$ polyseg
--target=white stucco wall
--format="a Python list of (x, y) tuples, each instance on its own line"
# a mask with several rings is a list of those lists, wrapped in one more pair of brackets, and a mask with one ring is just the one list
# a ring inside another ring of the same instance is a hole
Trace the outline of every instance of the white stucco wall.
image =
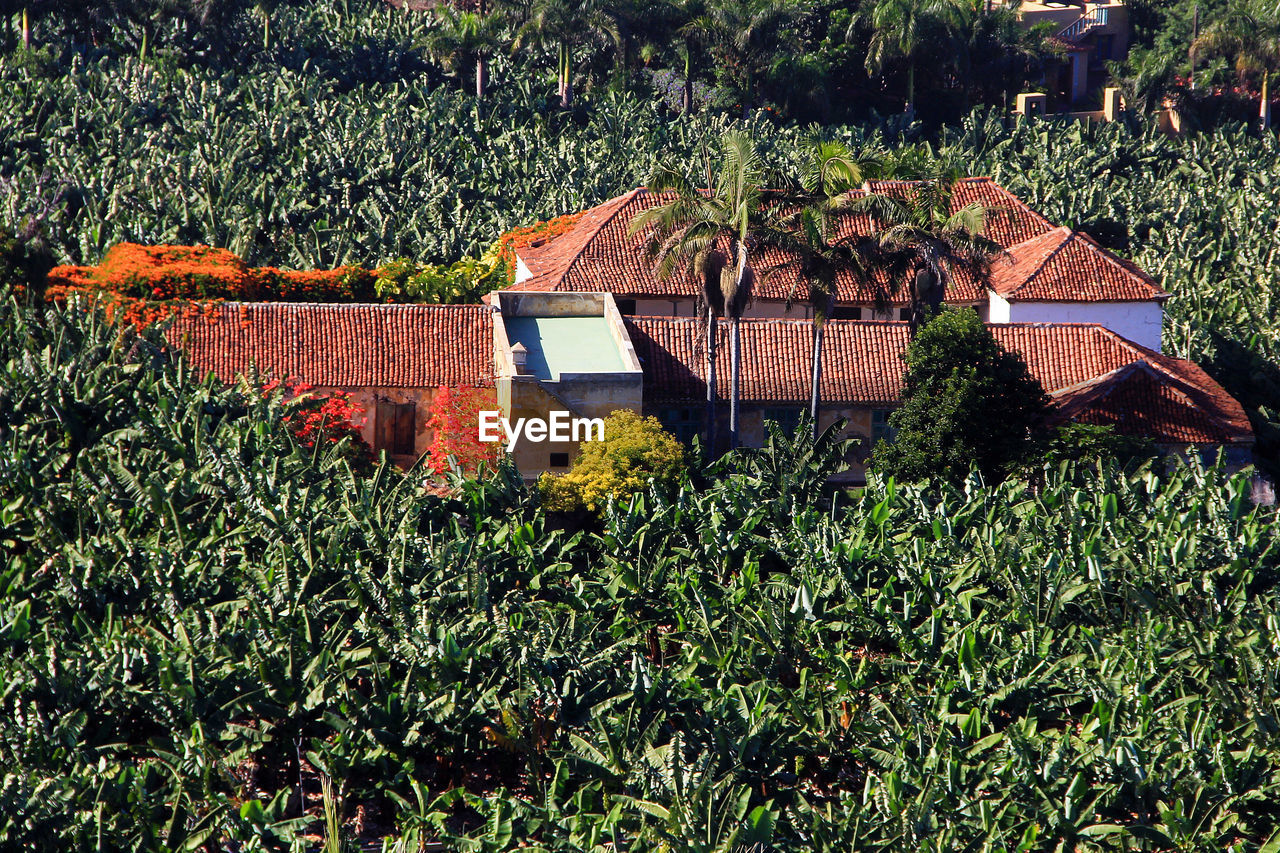
[(992, 291), (989, 291), (989, 298), (987, 316), (984, 318), (987, 323), (1010, 323), (1010, 303), (999, 295)]
[[(1022, 302), (1009, 303), (994, 294), (991, 301), (991, 322), (1033, 323), (1044, 322), (1069, 323), (1097, 323), (1129, 340), (1157, 351), (1162, 351), (1161, 335), (1163, 312), (1161, 304), (1153, 301), (1131, 302), (1062, 303)], [(1004, 305), (1003, 314), (996, 300)]]
[(522, 259), (517, 254), (516, 259), (516, 268), (515, 272), (514, 283), (518, 284), (532, 277), (533, 275), (530, 269)]
[(787, 319), (810, 319), (812, 315), (809, 306), (802, 302), (793, 302), (788, 311), (786, 301), (770, 300), (755, 300), (748, 307), (744, 314), (745, 317), (754, 318)]

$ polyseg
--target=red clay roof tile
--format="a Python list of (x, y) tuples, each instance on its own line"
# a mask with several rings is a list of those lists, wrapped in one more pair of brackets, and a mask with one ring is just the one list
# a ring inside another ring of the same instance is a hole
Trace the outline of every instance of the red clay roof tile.
[[(1099, 396), (1098, 403), (1064, 408), (1060, 417), (1077, 417), (1088, 422), (1110, 422), (1129, 406), (1137, 407), (1126, 423), (1141, 424), (1142, 433), (1164, 443), (1252, 441), (1252, 431), (1242, 407), (1196, 365), (1135, 345), (1101, 326), (1081, 324), (1009, 324), (988, 326), (1002, 346), (1020, 353), (1049, 393), (1078, 392), (1079, 387), (1139, 362), (1158, 381), (1140, 386), (1128, 384), (1116, 391), (1119, 396)], [(824, 342), (821, 396), (828, 404), (893, 405), (900, 396), (903, 365), (900, 357), (907, 343), (907, 324), (886, 322), (829, 321)], [(808, 400), (813, 326), (806, 321), (751, 319), (742, 321), (742, 400), (755, 403), (802, 403)], [(626, 321), (645, 373), (645, 401), (660, 402), (692, 401), (705, 398), (704, 363), (696, 319), (635, 317)], [(729, 331), (724, 323), (718, 336), (718, 396), (727, 399), (729, 386)], [(1078, 399), (1067, 393), (1063, 404)]]
[(416, 387), (492, 385), (492, 326), (489, 307), (472, 305), (353, 305), (278, 303), (226, 303), (206, 313), (182, 313), (166, 333), (170, 341), (182, 347), (197, 370), (213, 373), (226, 382), (256, 366), (259, 375), (326, 387)]
[[(661, 203), (664, 197), (638, 188), (588, 210), (571, 230), (539, 247), (522, 252), (520, 257), (533, 275), (515, 286), (521, 290), (586, 292), (606, 291), (622, 296), (657, 296), (696, 297), (698, 289), (691, 277), (679, 272), (660, 282), (644, 254), (644, 234), (629, 235), (629, 223), (637, 213)], [(994, 210), (986, 225), (990, 237), (1007, 248), (1051, 230), (1050, 223), (989, 178), (966, 178), (957, 183), (952, 205), (955, 211), (975, 201)], [(798, 273), (792, 268), (786, 267), (760, 277), (754, 295), (760, 300), (784, 300), (792, 296)], [(961, 271), (955, 272), (947, 301), (961, 305), (985, 301), (986, 289)], [(837, 301), (847, 304), (870, 304), (873, 296), (868, 288), (849, 274), (837, 281)], [(864, 214), (850, 214), (842, 219), (839, 230), (844, 234), (874, 232), (874, 222)], [(915, 184), (902, 181), (869, 182), (866, 190), (901, 195)], [(777, 267), (784, 257), (779, 252), (769, 251), (756, 264), (761, 271)]]

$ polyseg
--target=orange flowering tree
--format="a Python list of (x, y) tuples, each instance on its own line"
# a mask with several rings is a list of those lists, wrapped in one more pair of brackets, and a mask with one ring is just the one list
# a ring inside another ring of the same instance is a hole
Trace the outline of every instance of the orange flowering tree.
[(483, 465), (493, 469), (498, 459), (499, 443), (479, 441), (479, 412), (497, 410), (496, 394), (493, 388), (461, 387), (444, 386), (438, 389), (429, 411), (428, 426), (434, 432), (426, 463), (436, 474), (442, 474), (451, 469), (450, 456), (464, 473), (474, 476)]
[(291, 271), (268, 267), (249, 267), (242, 259), (226, 250), (204, 246), (144, 246), (124, 242), (110, 249), (97, 267), (59, 266), (50, 271), (45, 298), (59, 303), (78, 293), (100, 303), (112, 319), (120, 319), (142, 327), (166, 318), (193, 301), (285, 301), (332, 302), (373, 301), (374, 272), (352, 265), (331, 270)]

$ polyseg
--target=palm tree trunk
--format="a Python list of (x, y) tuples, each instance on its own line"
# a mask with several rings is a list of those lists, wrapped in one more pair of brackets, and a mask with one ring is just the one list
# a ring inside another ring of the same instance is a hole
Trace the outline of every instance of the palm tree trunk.
[(914, 59), (909, 62), (908, 69), (907, 94), (907, 99), (905, 109), (906, 114), (910, 116), (914, 115), (915, 97), (915, 64)]
[(692, 109), (693, 87), (691, 75), (691, 47), (686, 43), (686, 48), (684, 60), (684, 81), (682, 99), (682, 111), (686, 114), (691, 113)]
[(705, 416), (706, 420), (705, 435), (707, 453), (713, 460), (716, 456), (716, 440), (717, 436), (716, 419), (717, 366), (718, 318), (712, 310), (707, 321), (705, 350), (707, 359), (706, 408)]
[(736, 311), (730, 318), (731, 330), (731, 361), (730, 365), (731, 371), (729, 442), (731, 450), (740, 447), (740, 381), (741, 363), (740, 317)]
[(815, 318), (813, 329), (812, 366), (811, 381), (810, 414), (812, 422), (813, 437), (816, 441), (819, 432), (818, 418), (820, 399), (821, 365), (825, 325), (825, 318)]
[(263, 20), (264, 31), (263, 40), (263, 47), (264, 51), (269, 50), (271, 42), (271, 19), (270, 12), (263, 6), (261, 13)]
[(1270, 125), (1269, 71), (1264, 70), (1262, 82), (1260, 110), (1260, 123), (1263, 131), (1268, 130)]
[(29, 10), (24, 7), (21, 16), (21, 26), (23, 47), (29, 49), (31, 45), (31, 32)]
[(571, 49), (567, 43), (561, 43), (561, 50), (562, 75), (561, 92), (561, 108), (568, 109), (572, 104), (573, 95), (571, 67)]
[(484, 56), (477, 56), (475, 78), (475, 93), (477, 100), (483, 99), (485, 93), (486, 63)]

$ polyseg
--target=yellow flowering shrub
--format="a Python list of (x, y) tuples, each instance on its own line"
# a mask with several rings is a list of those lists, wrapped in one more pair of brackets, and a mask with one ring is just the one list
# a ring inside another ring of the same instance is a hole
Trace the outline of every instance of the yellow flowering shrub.
[(685, 450), (678, 440), (665, 431), (655, 417), (642, 417), (630, 410), (617, 410), (605, 418), (604, 440), (585, 443), (571, 470), (564, 474), (544, 473), (537, 484), (545, 507), (551, 511), (570, 512), (583, 508), (594, 511), (604, 506), (610, 497), (620, 501), (647, 487), (651, 479), (661, 484), (673, 484), (680, 480), (686, 470)]

